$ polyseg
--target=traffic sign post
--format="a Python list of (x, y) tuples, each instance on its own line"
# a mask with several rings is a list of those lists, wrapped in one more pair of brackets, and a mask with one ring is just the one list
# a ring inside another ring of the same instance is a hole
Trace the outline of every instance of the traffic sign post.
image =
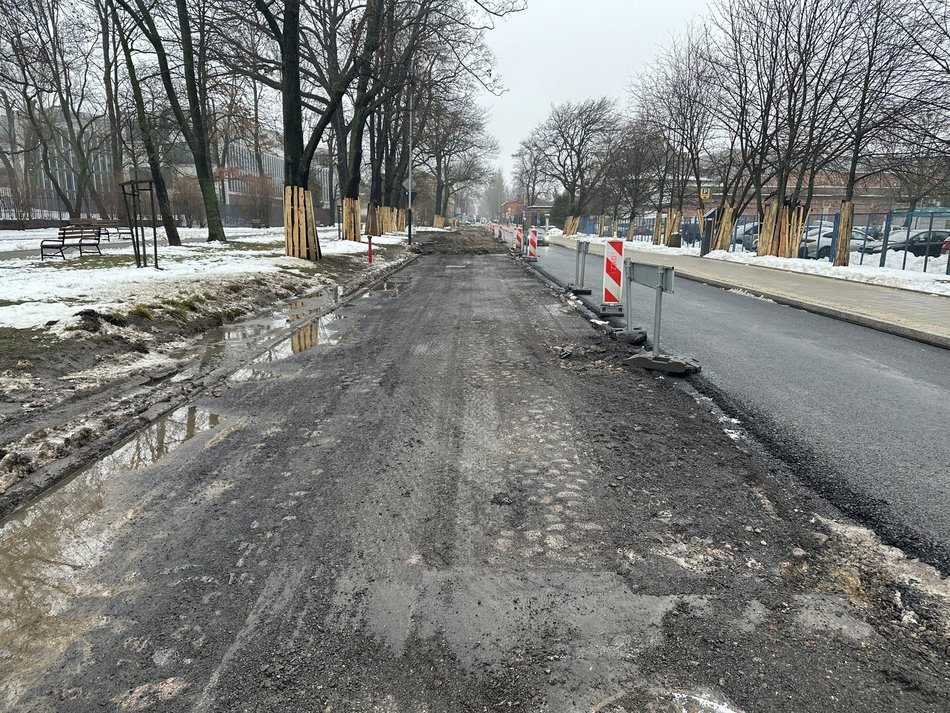
[[(655, 292), (655, 302), (652, 355), (639, 353), (628, 360), (631, 364), (653, 370), (657, 370), (676, 375), (683, 375), (700, 371), (701, 367), (697, 361), (688, 357), (660, 355), (660, 334), (662, 314), (662, 296), (664, 292), (673, 293), (674, 271), (673, 266), (666, 266), (640, 263), (627, 259), (625, 263), (628, 295), (631, 287), (635, 284), (652, 288)], [(632, 318), (628, 307), (627, 319)], [(627, 302), (633, 302), (629, 296)]]
[(586, 258), (588, 254), (590, 245), (589, 241), (577, 240), (575, 248), (576, 252), (575, 281), (567, 287), (574, 295), (589, 295), (593, 292), (585, 287), (586, 263)]

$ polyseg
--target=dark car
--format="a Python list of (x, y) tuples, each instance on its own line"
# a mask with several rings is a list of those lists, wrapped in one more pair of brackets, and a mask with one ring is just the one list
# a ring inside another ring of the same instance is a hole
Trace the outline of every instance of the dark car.
[[(887, 249), (894, 251), (904, 251), (906, 246), (907, 251), (919, 257), (928, 254), (933, 257), (940, 255), (943, 244), (950, 238), (950, 230), (934, 230), (922, 229), (912, 230), (908, 233), (905, 229), (898, 228), (892, 231), (887, 242)], [(868, 241), (862, 252), (868, 253), (881, 253), (884, 243), (882, 239), (877, 241)]]

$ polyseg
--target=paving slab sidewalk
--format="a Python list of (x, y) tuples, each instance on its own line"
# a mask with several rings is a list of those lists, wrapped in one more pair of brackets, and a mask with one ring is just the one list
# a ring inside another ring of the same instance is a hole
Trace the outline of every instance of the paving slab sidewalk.
[[(661, 254), (636, 249), (636, 243), (625, 243), (624, 255), (651, 264), (672, 265), (679, 276), (728, 289), (741, 289), (777, 302), (944, 348), (950, 348), (950, 298), (889, 287), (751, 265), (684, 255)], [(551, 238), (551, 244), (574, 249), (576, 241), (572, 238)], [(593, 242), (590, 247), (590, 254), (603, 255), (603, 246)]]

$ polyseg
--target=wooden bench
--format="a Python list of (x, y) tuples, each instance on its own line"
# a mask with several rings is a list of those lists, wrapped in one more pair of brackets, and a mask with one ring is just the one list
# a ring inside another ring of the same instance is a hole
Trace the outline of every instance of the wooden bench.
[(71, 226), (91, 227), (96, 227), (100, 229), (100, 237), (105, 239), (110, 242), (113, 235), (119, 238), (124, 237), (130, 241), (132, 238), (132, 229), (128, 226), (120, 225), (119, 221), (115, 220), (83, 219), (77, 219), (70, 222)]
[(101, 255), (100, 243), (101, 235), (99, 226), (81, 225), (70, 225), (59, 229), (58, 237), (41, 241), (41, 259), (50, 256), (58, 255), (65, 260), (65, 250), (74, 248), (78, 249), (81, 256), (87, 251)]

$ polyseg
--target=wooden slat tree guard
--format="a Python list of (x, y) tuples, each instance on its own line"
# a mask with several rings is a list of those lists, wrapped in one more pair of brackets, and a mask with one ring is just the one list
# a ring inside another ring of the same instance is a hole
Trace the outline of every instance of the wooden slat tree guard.
[(299, 186), (284, 186), (284, 219), (285, 253), (289, 256), (312, 261), (320, 260), (322, 256), (314, 218), (312, 196), (311, 191)]
[(728, 204), (723, 211), (722, 217), (719, 224), (715, 242), (711, 249), (715, 250), (728, 250), (732, 239), (734, 207)]
[(841, 205), (838, 228), (836, 248), (833, 263), (836, 266), (848, 266), (850, 257), (850, 240), (853, 223), (854, 202), (850, 201), (843, 201)]
[(361, 237), (361, 217), (360, 200), (357, 198), (350, 198), (344, 197), (342, 209), (343, 219), (343, 238), (346, 240), (359, 241)]

